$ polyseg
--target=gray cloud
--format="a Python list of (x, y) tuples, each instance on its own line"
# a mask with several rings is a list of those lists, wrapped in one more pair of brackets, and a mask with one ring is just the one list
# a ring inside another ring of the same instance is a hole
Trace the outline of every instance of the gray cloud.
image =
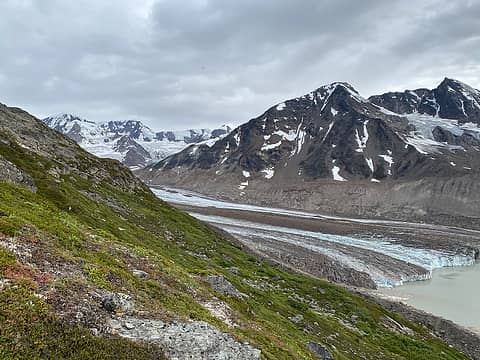
[(182, 2), (170, 0), (109, 1), (81, 0), (5, 0), (0, 3), (0, 101), (22, 107), (39, 116), (62, 112), (73, 112), (94, 120), (138, 118), (157, 129), (214, 126), (224, 123), (239, 124), (261, 113), (268, 107), (285, 99), (303, 94), (323, 84), (334, 81), (349, 81), (365, 96), (389, 90), (420, 87), (434, 87), (445, 76), (457, 78), (480, 88), (480, 5), (477, 1), (418, 0), (413, 4), (405, 1), (291, 0), (236, 1), (222, 0), (186, 0)]

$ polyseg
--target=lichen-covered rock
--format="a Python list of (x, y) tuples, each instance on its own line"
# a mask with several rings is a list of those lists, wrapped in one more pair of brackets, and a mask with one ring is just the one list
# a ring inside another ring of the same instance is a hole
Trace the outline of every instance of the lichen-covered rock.
[(288, 318), (288, 319), (294, 323), (299, 324), (297, 323), (301, 323), (304, 319), (304, 318), (301, 314), (297, 314), (299, 315), (292, 316)]
[(307, 343), (307, 347), (318, 359), (325, 360), (334, 360), (334, 358), (326, 347), (320, 344), (313, 342), (309, 342)]
[(117, 293), (111, 293), (103, 298), (102, 303), (102, 307), (109, 312), (119, 314), (129, 314), (133, 313), (134, 309), (134, 304), (130, 296), (125, 294)]
[(151, 276), (148, 273), (142, 270), (137, 269), (133, 269), (135, 270), (132, 270), (133, 275), (141, 279), (147, 279)]
[(249, 296), (243, 293), (242, 293), (237, 289), (222, 275), (211, 275), (204, 278), (211, 286), (213, 290), (217, 291), (219, 293), (229, 296), (239, 298), (245, 298)]
[(110, 320), (110, 325), (113, 333), (134, 340), (140, 340), (155, 344), (161, 347), (169, 359), (174, 360), (192, 359), (201, 360), (260, 360), (261, 351), (248, 344), (244, 344), (237, 341), (229, 335), (221, 332), (207, 323), (198, 321), (186, 323), (177, 322), (167, 323), (161, 321), (141, 319), (130, 317), (126, 318), (115, 318)]

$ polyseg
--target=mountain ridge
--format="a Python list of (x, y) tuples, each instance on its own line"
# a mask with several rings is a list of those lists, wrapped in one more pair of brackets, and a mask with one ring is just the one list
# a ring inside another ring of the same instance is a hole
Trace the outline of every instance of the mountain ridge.
[(192, 129), (181, 131), (155, 131), (138, 120), (131, 120), (96, 122), (81, 118), (80, 116), (64, 113), (42, 119), (42, 121), (50, 127), (66, 135), (78, 143), (88, 151), (101, 157), (112, 158), (120, 161), (129, 167), (136, 168), (142, 167), (151, 162), (158, 161), (171, 154), (180, 151), (191, 143), (196, 143), (225, 135), (231, 130), (227, 124), (217, 129)]

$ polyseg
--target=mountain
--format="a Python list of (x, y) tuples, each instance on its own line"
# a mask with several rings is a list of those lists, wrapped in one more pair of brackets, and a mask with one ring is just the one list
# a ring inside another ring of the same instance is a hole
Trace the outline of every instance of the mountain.
[(450, 331), (438, 332), (438, 324), (421, 326), (345, 289), (321, 280), (286, 270), (250, 252), (232, 238), (200, 222), (160, 200), (125, 167), (116, 161), (98, 158), (85, 151), (69, 138), (51, 129), (25, 111), (0, 104), (0, 335), (0, 352), (5, 359), (179, 359), (281, 359), (343, 358), (411, 359), (412, 352), (417, 359), (464, 359), (468, 358), (453, 346), (441, 340)]
[(464, 124), (470, 122), (480, 125), (480, 92), (466, 84), (453, 79), (445, 78), (437, 88), (432, 90), (427, 89), (407, 90), (403, 92), (392, 92), (381, 95), (369, 97), (371, 102), (394, 112), (401, 114), (411, 114), (415, 113), (433, 116), (440, 118), (457, 120), (457, 124)]
[(152, 185), (174, 185), (210, 194), (221, 194), (229, 199), (347, 215), (429, 220), (459, 217), (469, 223), (472, 217), (477, 219), (480, 184), (476, 181), (480, 167), (480, 92), (456, 80), (445, 79), (435, 90), (422, 89), (400, 93), (389, 93), (365, 99), (348, 83), (335, 83), (324, 86), (303, 96), (275, 105), (259, 116), (233, 130), (229, 135), (215, 142), (191, 146), (139, 172), (138, 175)]
[(151, 162), (160, 160), (185, 148), (188, 144), (201, 142), (226, 135), (232, 129), (225, 125), (218, 129), (211, 130), (207, 129), (195, 129), (183, 131), (167, 131), (155, 132), (140, 121), (132, 120), (97, 123), (69, 114), (62, 114), (48, 117), (41, 120), (48, 126), (68, 136), (89, 152), (101, 157), (116, 159), (129, 167), (135, 168), (142, 167)]

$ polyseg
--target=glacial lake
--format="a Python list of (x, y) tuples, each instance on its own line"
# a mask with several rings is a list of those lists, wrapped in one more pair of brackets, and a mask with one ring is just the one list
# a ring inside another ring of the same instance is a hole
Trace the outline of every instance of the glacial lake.
[(460, 325), (471, 329), (480, 334), (480, 264), (478, 261), (475, 265), (466, 267), (447, 267), (434, 270), (432, 279), (429, 280), (405, 283), (405, 285), (393, 288), (383, 288), (379, 290), (382, 294), (401, 298), (402, 301), (414, 307), (455, 322)]

